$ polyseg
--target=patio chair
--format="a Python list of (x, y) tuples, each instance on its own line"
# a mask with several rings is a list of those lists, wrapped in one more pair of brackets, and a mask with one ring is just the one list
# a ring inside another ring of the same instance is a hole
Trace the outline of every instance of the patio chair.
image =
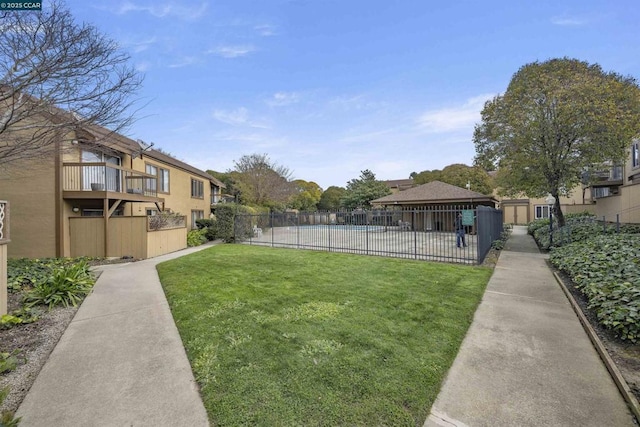
[(256, 226), (254, 226), (253, 229), (253, 233), (254, 237), (261, 237), (262, 235), (262, 229)]

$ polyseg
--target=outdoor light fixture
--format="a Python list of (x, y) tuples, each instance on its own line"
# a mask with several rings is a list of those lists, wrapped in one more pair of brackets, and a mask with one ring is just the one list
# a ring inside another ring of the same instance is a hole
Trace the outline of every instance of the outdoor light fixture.
[(552, 209), (554, 205), (556, 200), (554, 196), (553, 196), (549, 193), (545, 200), (548, 206), (549, 212), (549, 219), (550, 225), (549, 224), (550, 238), (550, 242), (549, 247), (550, 249), (553, 243), (553, 236), (552, 234), (553, 230)]
[(80, 210), (80, 208), (78, 207), (73, 207), (72, 210), (74, 213), (78, 213)]

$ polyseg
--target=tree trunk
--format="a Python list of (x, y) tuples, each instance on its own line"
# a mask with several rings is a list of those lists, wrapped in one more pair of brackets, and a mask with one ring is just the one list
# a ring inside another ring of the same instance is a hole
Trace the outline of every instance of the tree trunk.
[(555, 198), (554, 213), (557, 219), (558, 227), (563, 227), (565, 224), (565, 218), (563, 213), (561, 210), (561, 206), (558, 193), (554, 195)]

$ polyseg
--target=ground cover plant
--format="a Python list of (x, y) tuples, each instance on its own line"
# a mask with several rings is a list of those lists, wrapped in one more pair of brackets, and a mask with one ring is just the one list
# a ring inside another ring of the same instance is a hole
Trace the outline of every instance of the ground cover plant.
[(0, 425), (10, 425), (11, 413), (15, 410), (46, 360), (46, 356), (60, 337), (75, 311), (75, 307), (90, 292), (95, 280), (88, 267), (88, 262), (99, 262), (100, 260), (84, 258), (60, 258), (24, 259), (9, 259), (7, 263), (8, 291), (8, 313), (0, 317), (0, 389), (4, 395), (0, 402)]
[(237, 245), (221, 245), (158, 265), (159, 275), (197, 380), (212, 424), (225, 425), (422, 425), (437, 395), (444, 377), (454, 359), (492, 272), (489, 268), (311, 251), (298, 251)]
[(593, 237), (554, 249), (550, 255), (550, 262), (557, 268), (566, 273), (574, 284), (587, 298), (589, 308), (594, 310), (600, 324), (613, 331), (621, 340), (635, 343), (640, 341), (640, 234), (621, 234), (605, 234)]

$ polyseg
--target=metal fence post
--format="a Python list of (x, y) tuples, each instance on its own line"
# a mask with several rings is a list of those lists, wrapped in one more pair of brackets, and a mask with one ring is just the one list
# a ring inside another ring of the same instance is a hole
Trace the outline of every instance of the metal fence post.
[(416, 225), (415, 217), (416, 211), (417, 210), (413, 209), (412, 214), (412, 226), (414, 234), (414, 258), (416, 259), (418, 258), (417, 253), (417, 233), (415, 223)]

